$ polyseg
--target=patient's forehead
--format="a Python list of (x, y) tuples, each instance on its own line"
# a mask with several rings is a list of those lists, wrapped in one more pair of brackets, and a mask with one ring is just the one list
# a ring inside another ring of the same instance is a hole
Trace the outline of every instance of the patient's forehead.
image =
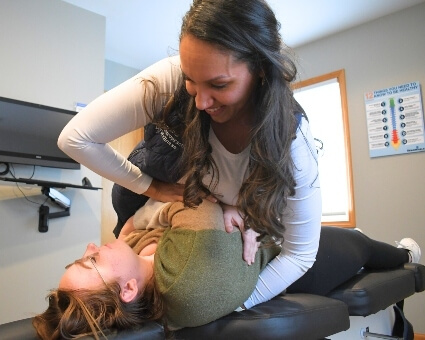
[(79, 289), (94, 289), (99, 287), (103, 285), (103, 281), (95, 269), (91, 267), (87, 266), (83, 266), (79, 264), (73, 264), (67, 269), (61, 278), (59, 284), (59, 288), (62, 289), (78, 290)]

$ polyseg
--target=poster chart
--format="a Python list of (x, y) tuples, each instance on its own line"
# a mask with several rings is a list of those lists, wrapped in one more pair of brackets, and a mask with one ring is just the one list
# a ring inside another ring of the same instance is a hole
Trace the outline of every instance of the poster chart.
[(379, 90), (371, 91), (365, 93), (365, 99), (370, 157), (377, 157), (425, 151), (424, 117), (421, 94), (421, 88), (419, 82), (412, 82)]

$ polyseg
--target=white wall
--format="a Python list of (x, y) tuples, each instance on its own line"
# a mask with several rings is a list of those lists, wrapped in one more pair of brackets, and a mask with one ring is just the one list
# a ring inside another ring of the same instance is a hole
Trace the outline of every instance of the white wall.
[[(369, 236), (390, 243), (407, 236), (415, 239), (425, 252), (425, 180), (424, 176), (425, 162), (425, 152), (377, 158), (369, 158), (366, 116), (363, 96), (367, 90), (376, 90), (417, 80), (422, 86), (422, 93), (425, 86), (425, 42), (424, 38), (425, 26), (425, 4), (421, 4), (344, 32), (298, 48), (296, 50), (302, 80), (340, 69), (345, 69), (347, 89), (352, 159), (353, 163), (355, 204), (357, 225)], [(420, 293), (406, 300), (406, 315), (415, 327), (415, 332), (425, 334), (425, 293)], [(420, 263), (425, 264), (424, 255)]]
[[(73, 110), (75, 101), (87, 103), (103, 92), (104, 78), (104, 60), (105, 18), (57, 0), (1, 0), (0, 5), (0, 96)], [(45, 296), (51, 288), (56, 287), (66, 264), (82, 254), (88, 242), (100, 242), (100, 219), (101, 191), (64, 189), (63, 194), (72, 200), (71, 216), (50, 220), (48, 233), (38, 233), (38, 207), (44, 200), (39, 187), (25, 185), (20, 188), (35, 204), (26, 200), (15, 185), (0, 182), (0, 306), (0, 324), (33, 316), (46, 308)], [(87, 176), (94, 186), (101, 186), (101, 178), (84, 167), (80, 170), (65, 170), (36, 167), (34, 178), (80, 184), (83, 177)], [(33, 170), (31, 166), (15, 166), (16, 177), (30, 177)]]
[(120, 64), (110, 60), (105, 60), (105, 82), (104, 86), (105, 92), (115, 87), (140, 72), (140, 70)]

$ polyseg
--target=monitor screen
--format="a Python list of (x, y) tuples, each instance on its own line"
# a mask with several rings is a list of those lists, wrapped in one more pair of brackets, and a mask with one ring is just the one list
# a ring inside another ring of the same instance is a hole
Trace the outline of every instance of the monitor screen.
[(6, 98), (0, 97), (0, 162), (32, 165), (59, 168), (72, 169), (79, 169), (81, 165), (69, 157), (58, 148), (57, 143), (58, 136), (64, 127), (72, 118), (77, 112)]

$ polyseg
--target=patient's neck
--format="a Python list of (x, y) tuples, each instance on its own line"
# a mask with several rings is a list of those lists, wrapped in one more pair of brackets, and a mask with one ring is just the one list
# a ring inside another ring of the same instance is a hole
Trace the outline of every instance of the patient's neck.
[(158, 243), (151, 243), (142, 249), (139, 254), (141, 256), (148, 256), (152, 255), (156, 252), (157, 244)]

